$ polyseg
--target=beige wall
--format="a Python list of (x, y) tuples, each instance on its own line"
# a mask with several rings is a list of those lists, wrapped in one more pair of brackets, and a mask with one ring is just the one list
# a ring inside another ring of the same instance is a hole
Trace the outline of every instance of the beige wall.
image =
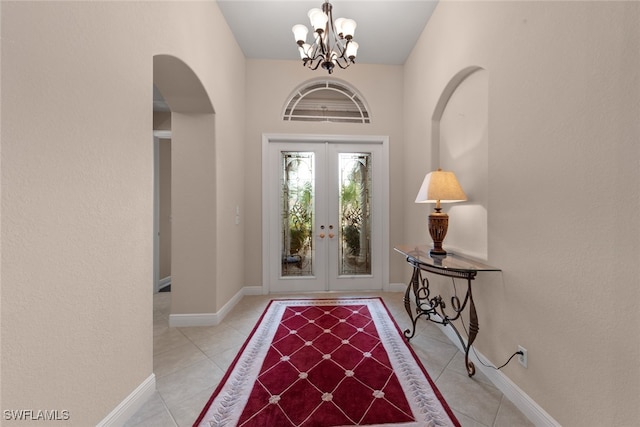
[(159, 207), (159, 279), (161, 280), (171, 276), (171, 139), (161, 139), (159, 145)]
[(215, 313), (216, 290), (215, 281), (217, 260), (216, 255), (216, 199), (212, 196), (216, 188), (216, 170), (213, 166), (215, 157), (215, 146), (210, 138), (215, 132), (214, 115), (210, 114), (191, 115), (172, 113), (172, 139), (173, 143), (172, 170), (172, 215), (175, 220), (172, 224), (172, 314), (199, 313)]
[[(1, 392), (2, 409), (57, 409), (70, 411), (71, 420), (64, 425), (85, 426), (97, 424), (152, 373), (153, 156), (152, 129), (153, 55), (174, 55), (190, 66), (201, 80), (216, 110), (215, 142), (216, 156), (210, 160), (214, 174), (228, 174), (230, 170), (240, 170), (244, 116), (244, 58), (214, 2), (2, 2), (2, 202), (2, 304)], [(183, 313), (195, 310), (217, 311), (217, 295), (233, 295), (243, 286), (242, 231), (229, 227), (221, 236), (236, 242), (214, 262), (224, 266), (184, 298), (199, 305), (185, 304)], [(243, 199), (243, 179), (225, 184), (225, 190), (207, 189), (215, 194), (217, 208), (240, 204)], [(233, 216), (216, 212), (215, 226), (233, 224)], [(25, 422), (3, 421), (3, 425), (31, 425)], [(224, 157), (224, 165), (213, 163)]]
[(640, 177), (639, 151), (640, 83), (640, 2), (441, 2), (405, 66), (405, 189), (406, 223), (404, 235), (409, 239), (419, 232), (427, 242), (423, 208), (412, 203), (424, 173), (421, 158), (430, 155), (431, 118), (438, 98), (452, 77), (467, 66), (483, 67), (488, 76), (488, 249), (488, 262), (503, 269), (502, 274), (483, 274), (474, 287), (481, 325), (476, 347), (495, 364), (501, 363), (521, 345), (528, 349), (528, 370), (513, 362), (502, 371), (563, 426), (636, 425), (640, 416), (637, 401), (640, 394), (639, 329)]
[[(167, 139), (159, 139), (158, 150), (158, 155), (159, 159), (158, 163), (159, 195), (158, 219), (159, 233), (159, 254), (158, 279), (161, 280), (171, 276), (171, 171), (171, 138)], [(171, 131), (171, 112), (161, 112), (153, 111), (153, 129)]]
[(153, 130), (171, 130), (171, 112), (157, 112), (153, 111)]
[[(153, 55), (167, 54), (182, 58), (198, 75), (215, 108), (212, 162), (216, 242), (206, 261), (214, 260), (214, 274), (184, 289), (171, 313), (216, 312), (245, 285), (261, 285), (261, 133), (367, 134), (390, 135), (390, 245), (426, 238), (424, 206), (412, 203), (431, 157), (431, 116), (441, 93), (455, 73), (471, 65), (483, 67), (488, 76), (487, 254), (489, 262), (502, 268), (504, 273), (480, 277), (476, 288), (481, 330), (477, 348), (497, 364), (523, 344), (529, 351), (529, 369), (511, 363), (503, 372), (563, 425), (589, 425), (604, 418), (609, 425), (634, 425), (639, 417), (636, 400), (640, 390), (638, 326), (639, 182), (638, 123), (639, 4), (603, 2), (447, 2), (441, 3), (405, 67), (361, 65), (333, 74), (357, 88), (370, 105), (372, 125), (285, 123), (279, 118), (288, 95), (302, 82), (319, 76), (294, 61), (247, 61), (247, 66), (214, 2), (2, 2), (1, 264), (2, 279), (0, 376), (2, 408), (68, 409), (74, 426), (95, 425), (152, 373), (152, 194), (153, 152), (151, 143)], [(406, 264), (390, 250), (390, 282), (406, 280)], [(236, 206), (240, 209), (241, 226), (235, 226)]]
[[(247, 113), (245, 171), (245, 204), (246, 255), (248, 259), (245, 282), (249, 285), (262, 285), (262, 229), (261, 215), (262, 211), (261, 154), (263, 133), (294, 134), (367, 135), (389, 135), (390, 205), (390, 241), (392, 245), (401, 242), (403, 217), (402, 200), (403, 123), (402, 108), (402, 67), (359, 64), (346, 70), (336, 70), (332, 77), (345, 81), (359, 92), (367, 103), (372, 117), (371, 124), (320, 123), (306, 122), (283, 122), (282, 113), (290, 95), (301, 84), (309, 80), (329, 76), (325, 72), (313, 71), (303, 67), (298, 61), (278, 61), (248, 60), (247, 65)], [(389, 248), (391, 282), (402, 281), (403, 262)]]

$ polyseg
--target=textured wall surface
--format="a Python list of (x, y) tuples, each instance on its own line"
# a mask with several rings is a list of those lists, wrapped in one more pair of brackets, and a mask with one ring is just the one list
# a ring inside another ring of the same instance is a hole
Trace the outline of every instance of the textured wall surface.
[[(402, 243), (402, 226), (403, 210), (401, 204), (403, 140), (402, 93), (402, 67), (359, 64), (343, 71), (338, 69), (332, 76), (339, 80), (344, 80), (357, 90), (367, 102), (371, 116), (371, 124), (315, 122), (286, 122), (281, 118), (284, 108), (293, 90), (308, 80), (326, 77), (303, 67), (298, 61), (275, 61), (249, 60), (247, 68), (247, 121), (245, 169), (246, 189), (246, 257), (253, 262), (247, 265), (246, 280), (247, 285), (262, 285), (261, 270), (253, 263), (262, 261), (262, 224), (261, 219), (262, 185), (261, 146), (263, 133), (352, 135), (389, 135), (389, 169), (390, 173), (389, 196), (389, 225), (390, 245)], [(390, 247), (385, 255), (390, 259), (390, 282), (403, 281), (404, 261)]]
[[(521, 345), (528, 349), (528, 370), (513, 362), (502, 371), (563, 426), (610, 425), (635, 425), (640, 417), (636, 400), (640, 392), (639, 290), (640, 218), (640, 121), (640, 4), (636, 2), (441, 2), (405, 66), (405, 164), (408, 182), (420, 182), (424, 173), (416, 152), (431, 153), (430, 141), (420, 140), (419, 135), (430, 134), (430, 119), (440, 95), (454, 74), (472, 65), (484, 68), (488, 76), (488, 262), (503, 269), (501, 274), (485, 274), (477, 281), (474, 294), (481, 322), (476, 347), (495, 364), (501, 363)], [(423, 228), (422, 212), (413, 205), (414, 192), (405, 193), (406, 215), (405, 236), (410, 237)]]
[[(479, 350), (497, 364), (523, 344), (529, 351), (529, 369), (511, 363), (503, 372), (564, 426), (637, 424), (640, 389), (639, 354), (640, 167), (639, 138), (640, 3), (630, 2), (441, 2), (405, 67), (359, 65), (335, 76), (347, 80), (366, 98), (372, 113), (372, 125), (284, 123), (279, 117), (289, 92), (317, 74), (289, 61), (245, 61), (214, 2), (5, 2), (1, 4), (2, 74), (1, 182), (0, 191), (2, 299), (0, 305), (0, 401), (2, 409), (54, 409), (71, 411), (70, 425), (84, 426), (98, 423), (152, 373), (152, 91), (154, 55), (165, 54), (181, 58), (200, 79), (215, 109), (212, 166), (215, 175), (209, 207), (215, 212), (216, 243), (204, 254), (215, 262), (215, 275), (184, 286), (176, 313), (216, 312), (245, 285), (261, 285), (260, 146), (262, 133), (376, 134), (390, 136), (390, 245), (427, 239), (425, 206), (412, 203), (425, 173), (432, 163), (431, 120), (439, 98), (452, 76), (469, 66), (482, 67), (487, 76), (487, 258), (504, 272), (480, 278), (475, 294), (480, 316)], [(406, 263), (389, 249), (391, 283), (406, 280)], [(240, 211), (240, 225), (235, 226), (236, 206)]]
[[(241, 158), (244, 111), (244, 58), (214, 2), (2, 2), (2, 218), (1, 387), (2, 409), (68, 410), (71, 418), (65, 425), (96, 425), (152, 374), (152, 317), (153, 191), (152, 92), (154, 55), (167, 54), (183, 59), (199, 77), (222, 119), (210, 141), (223, 141), (215, 148), (231, 152), (225, 159), (224, 173), (230, 168), (240, 169), (236, 159)], [(186, 313), (195, 310), (216, 311), (217, 277), (210, 277), (204, 282), (186, 286), (186, 299), (206, 307), (183, 307)], [(223, 254), (226, 294), (235, 294), (242, 286), (241, 244), (231, 243), (232, 252)], [(228, 183), (222, 195), (211, 189), (216, 206), (235, 205), (244, 198), (242, 180)], [(243, 242), (242, 232), (233, 229), (229, 240)], [(209, 159), (212, 174), (220, 173), (213, 157)], [(2, 425), (31, 425), (27, 422), (2, 421)], [(224, 64), (217, 61), (217, 54), (226, 57)]]

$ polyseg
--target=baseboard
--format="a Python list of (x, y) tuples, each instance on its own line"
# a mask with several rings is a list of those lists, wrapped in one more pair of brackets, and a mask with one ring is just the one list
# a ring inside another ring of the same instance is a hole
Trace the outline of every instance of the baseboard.
[(482, 366), (474, 356), (473, 360), (476, 367), (481, 365), (481, 370), (500, 391), (536, 426), (560, 427), (561, 425), (554, 419), (532, 399), (525, 393), (503, 373), (500, 371)]
[(236, 293), (218, 312), (212, 313), (177, 314), (170, 314), (169, 321), (169, 327), (212, 326), (218, 325), (235, 306), (245, 295), (263, 295), (263, 290), (262, 286), (246, 286)]
[(158, 284), (158, 289), (161, 289), (167, 286), (171, 285), (171, 276), (167, 276), (159, 281)]
[(191, 313), (187, 314), (170, 314), (169, 319), (169, 327), (180, 327), (203, 326), (213, 326), (218, 325), (221, 321), (216, 313)]
[[(509, 400), (536, 426), (560, 427), (560, 424), (554, 419), (530, 397), (514, 383), (501, 371), (484, 366), (478, 359), (489, 360), (474, 347), (474, 351), (469, 352), (469, 357), (474, 364), (477, 370), (481, 371), (505, 396)], [(454, 330), (450, 327), (440, 324), (436, 324), (453, 344), (457, 346), (460, 351), (464, 351), (461, 343)], [(440, 316), (434, 316), (441, 320)]]
[(101, 427), (122, 426), (152, 397), (156, 389), (156, 385), (155, 374), (152, 374), (146, 379), (128, 396), (101, 421), (97, 425), (97, 427)]

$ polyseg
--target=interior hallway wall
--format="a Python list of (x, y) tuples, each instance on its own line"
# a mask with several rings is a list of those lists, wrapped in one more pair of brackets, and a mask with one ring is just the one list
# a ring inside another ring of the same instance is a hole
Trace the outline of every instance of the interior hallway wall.
[[(161, 139), (158, 144), (158, 177), (159, 181), (158, 208), (158, 225), (159, 229), (158, 252), (159, 250), (158, 281), (171, 277), (171, 172), (171, 138)], [(153, 131), (160, 130), (171, 131), (171, 111), (153, 111)]]
[[(224, 164), (211, 166), (218, 175), (241, 170), (244, 125), (244, 58), (215, 2), (2, 2), (1, 31), (2, 48), (1, 209), (2, 214), (1, 389), (2, 409), (55, 409), (69, 411), (68, 426), (96, 425), (141, 384), (152, 376), (153, 178), (152, 109), (153, 57), (158, 54), (175, 55), (195, 71), (216, 107), (216, 157)], [(214, 297), (204, 300), (194, 293), (193, 299), (215, 313), (218, 302), (238, 292), (243, 284), (243, 232), (228, 225), (233, 223), (235, 210), (219, 212), (216, 225), (228, 228), (220, 236), (230, 243), (217, 255), (218, 277), (206, 279)], [(242, 179), (228, 180), (217, 194), (216, 206), (225, 207), (242, 203), (244, 186)], [(3, 421), (3, 425), (31, 425), (23, 421)]]
[[(371, 124), (315, 122), (284, 122), (282, 115), (289, 97), (297, 87), (309, 80), (330, 76), (324, 71), (307, 69), (298, 61), (247, 60), (247, 113), (245, 171), (246, 216), (245, 221), (247, 267), (245, 273), (247, 285), (262, 285), (262, 162), (262, 133), (291, 134), (372, 135), (389, 135), (389, 168), (390, 174), (389, 197), (389, 232), (391, 245), (401, 243), (402, 237), (403, 210), (401, 200), (403, 147), (402, 84), (402, 66), (390, 66), (357, 64), (346, 70), (336, 70), (331, 77), (346, 82), (359, 92), (368, 105), (371, 116)], [(390, 247), (384, 255), (389, 257), (391, 282), (400, 282), (403, 277), (404, 261)]]
[(159, 208), (159, 231), (160, 235), (159, 244), (159, 281), (171, 276), (171, 162), (171, 139), (160, 139), (159, 148), (159, 177), (160, 181)]
[[(423, 176), (422, 157), (430, 154), (431, 118), (438, 98), (451, 78), (466, 66), (484, 67), (488, 76), (488, 262), (504, 270), (501, 274), (482, 274), (473, 286), (481, 324), (476, 347), (495, 364), (501, 363), (521, 345), (528, 349), (528, 369), (512, 362), (502, 372), (563, 426), (612, 425), (636, 425), (640, 415), (637, 399), (640, 394), (640, 316), (639, 260), (640, 256), (640, 104), (640, 2), (440, 2), (405, 67), (405, 196), (406, 222), (404, 234), (408, 238), (420, 233), (428, 241), (422, 205), (412, 203)], [(451, 288), (450, 282), (441, 283), (441, 289)]]

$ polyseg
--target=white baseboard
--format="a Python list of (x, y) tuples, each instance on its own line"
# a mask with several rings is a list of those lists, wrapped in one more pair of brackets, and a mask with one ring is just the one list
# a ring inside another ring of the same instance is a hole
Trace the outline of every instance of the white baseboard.
[[(218, 312), (212, 313), (175, 314), (170, 314), (169, 319), (169, 327), (175, 327), (206, 326), (213, 326), (218, 325), (243, 297), (247, 295), (264, 295), (264, 290), (263, 286), (245, 286), (232, 297)], [(405, 292), (407, 285), (402, 283), (391, 283), (389, 286), (389, 292)]]
[(169, 327), (180, 327), (203, 326), (213, 326), (218, 325), (221, 321), (216, 313), (191, 313), (187, 314), (170, 314), (169, 319)]
[(155, 374), (152, 374), (146, 379), (100, 422), (96, 426), (101, 427), (121, 426), (125, 424), (127, 420), (131, 418), (154, 394), (156, 389), (156, 385)]
[(158, 289), (161, 289), (167, 286), (171, 285), (171, 276), (167, 276), (159, 281), (158, 284)]
[(503, 373), (500, 371), (482, 366), (474, 356), (474, 365), (481, 366), (481, 370), (500, 391), (536, 426), (560, 427), (561, 425), (554, 419), (542, 408)]
[(241, 299), (246, 295), (263, 295), (263, 290), (262, 286), (245, 286), (239, 291), (216, 313), (173, 314), (170, 314), (169, 321), (169, 327), (212, 326), (218, 325)]
[[(545, 426), (554, 427), (560, 427), (560, 424), (554, 419), (530, 397), (514, 383), (501, 371), (485, 366), (480, 362), (479, 357), (485, 360), (490, 360), (474, 348), (475, 352), (470, 350), (469, 357), (474, 364), (476, 369), (481, 371), (496, 387), (535, 425), (539, 427)], [(452, 328), (441, 324), (436, 324), (449, 339), (457, 346), (460, 351), (464, 352), (462, 345), (455, 332)], [(434, 316), (440, 320), (440, 316)]]

